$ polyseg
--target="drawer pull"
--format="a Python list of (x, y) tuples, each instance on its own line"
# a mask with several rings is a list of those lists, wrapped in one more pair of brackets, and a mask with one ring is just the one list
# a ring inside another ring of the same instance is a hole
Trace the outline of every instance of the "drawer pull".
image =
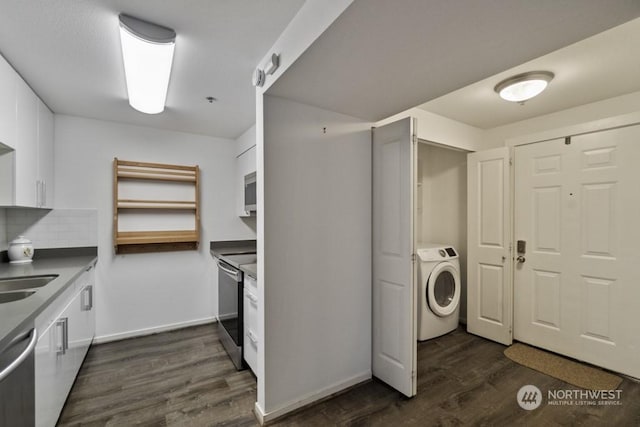
[(81, 305), (81, 310), (84, 311), (90, 311), (93, 307), (93, 287), (92, 285), (88, 285), (82, 290)]
[(57, 355), (63, 355), (67, 353), (68, 347), (68, 318), (66, 317), (60, 319), (56, 322), (56, 326), (60, 328), (61, 333), (58, 337), (59, 340), (57, 346)]
[(253, 344), (257, 345), (258, 341), (257, 337), (256, 336), (253, 332), (254, 331), (249, 330), (248, 332), (248, 336), (249, 338), (253, 343)]

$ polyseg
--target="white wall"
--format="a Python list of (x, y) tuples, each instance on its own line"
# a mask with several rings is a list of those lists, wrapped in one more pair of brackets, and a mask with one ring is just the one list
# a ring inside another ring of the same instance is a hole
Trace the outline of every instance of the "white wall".
[[(67, 208), (93, 208), (98, 210), (98, 235), (99, 261), (97, 267), (97, 337), (99, 341), (121, 338), (206, 321), (213, 320), (217, 307), (217, 280), (209, 250), (209, 240), (253, 238), (252, 233), (235, 214), (235, 191), (232, 184), (234, 175), (235, 142), (231, 140), (168, 131), (62, 115), (55, 115), (55, 178), (56, 206)], [(112, 236), (113, 157), (129, 160), (191, 165), (198, 164), (201, 170), (201, 244), (199, 251), (191, 251), (122, 255), (114, 255)]]
[(264, 360), (263, 392), (258, 392), (258, 409), (270, 418), (370, 377), (371, 355), (371, 157), (370, 124), (357, 119), (274, 97), (264, 96), (264, 203), (262, 213), (264, 220), (263, 286), (264, 340), (263, 354)]
[[(485, 145), (487, 148), (503, 146), (508, 139), (520, 137), (531, 134), (540, 134), (538, 140), (557, 137), (553, 132), (546, 134), (547, 131), (564, 128), (568, 130), (564, 135), (570, 135), (576, 132), (584, 132), (588, 130), (582, 125), (588, 122), (600, 121), (607, 122), (605, 119), (615, 118), (640, 111), (640, 91), (568, 109), (522, 121), (490, 129), (484, 132)], [(621, 124), (612, 122), (608, 127), (605, 123), (603, 128), (619, 126)]]
[(456, 248), (460, 256), (461, 276), (461, 286), (462, 290), (460, 306), (460, 317), (466, 322), (466, 282), (467, 238), (467, 173), (466, 152), (421, 143), (418, 147), (418, 181), (422, 196), (420, 219), (416, 236), (417, 240), (424, 243), (440, 243), (452, 245)]
[[(264, 181), (265, 177), (264, 126), (264, 96), (269, 87), (282, 76), (285, 72), (298, 58), (331, 24), (354, 0), (306, 0), (302, 7), (269, 51), (265, 53), (263, 60), (257, 66), (263, 67), (269, 60), (272, 53), (280, 54), (280, 65), (273, 75), (267, 75), (264, 87), (256, 87), (256, 149), (257, 171), (257, 200), (258, 214), (256, 218), (258, 260), (257, 264), (258, 288), (260, 296), (258, 316), (259, 316), (259, 335), (264, 337), (266, 328), (264, 320), (265, 315), (264, 296), (265, 260), (265, 218), (263, 214), (265, 203), (265, 188)], [(273, 385), (268, 392), (265, 385), (265, 339), (258, 341), (258, 374), (256, 413), (263, 422), (278, 415), (274, 412), (265, 417), (266, 396), (272, 394)], [(278, 334), (277, 330), (272, 330), (271, 334)]]

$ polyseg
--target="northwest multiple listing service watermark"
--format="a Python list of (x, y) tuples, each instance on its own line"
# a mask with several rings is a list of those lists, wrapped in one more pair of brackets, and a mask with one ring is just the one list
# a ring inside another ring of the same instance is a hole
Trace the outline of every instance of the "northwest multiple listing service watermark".
[(564, 389), (548, 390), (545, 396), (539, 388), (534, 385), (525, 385), (519, 389), (516, 396), (517, 402), (520, 407), (529, 411), (534, 410), (541, 406), (543, 403), (549, 406), (618, 406), (622, 405), (622, 390), (596, 390)]

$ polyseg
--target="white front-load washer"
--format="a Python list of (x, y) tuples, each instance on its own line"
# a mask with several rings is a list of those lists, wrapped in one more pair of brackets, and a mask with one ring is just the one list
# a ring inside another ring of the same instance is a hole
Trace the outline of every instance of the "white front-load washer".
[(449, 333), (457, 328), (459, 321), (459, 311), (461, 287), (459, 257), (457, 251), (451, 245), (435, 244), (423, 244), (418, 246), (417, 253), (419, 260), (419, 265), (417, 289), (418, 301), (418, 340), (423, 341)]

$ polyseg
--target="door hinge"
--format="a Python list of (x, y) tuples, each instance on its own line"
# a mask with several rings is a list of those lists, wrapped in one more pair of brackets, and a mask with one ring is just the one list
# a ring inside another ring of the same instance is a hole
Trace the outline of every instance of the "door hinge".
[(418, 138), (416, 134), (413, 134), (412, 136), (412, 140), (413, 144), (417, 144), (418, 140)]
[(414, 379), (416, 378), (416, 371), (414, 370), (412, 370), (411, 374), (411, 378)]
[(511, 166), (513, 165), (513, 161), (512, 157), (509, 157), (509, 165)]
[(411, 255), (411, 260), (414, 264), (416, 261), (416, 255), (417, 254), (413, 253)]

